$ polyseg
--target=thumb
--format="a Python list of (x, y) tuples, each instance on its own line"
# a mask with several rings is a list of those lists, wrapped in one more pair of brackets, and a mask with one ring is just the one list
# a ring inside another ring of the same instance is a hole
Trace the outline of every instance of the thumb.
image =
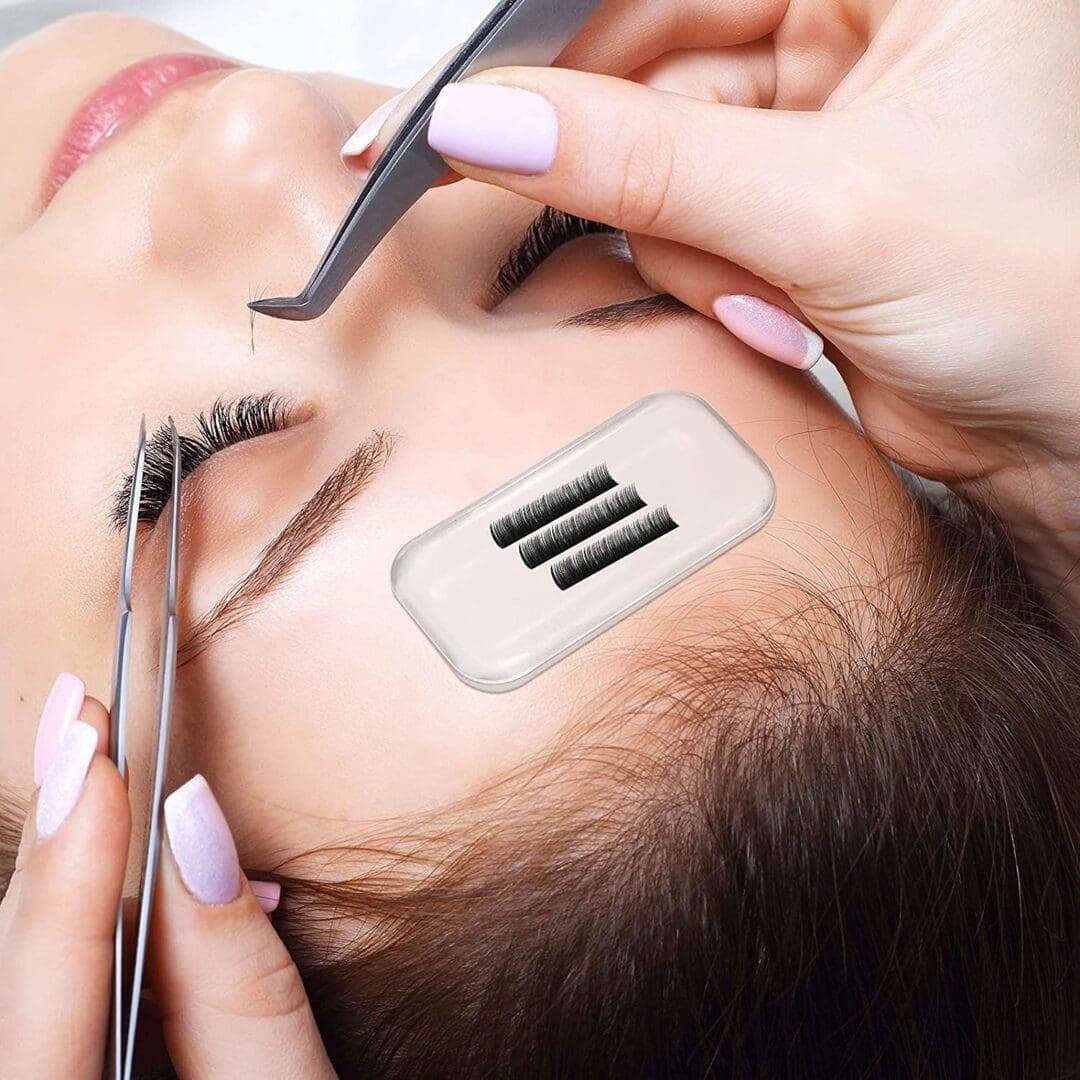
[(243, 877), (229, 826), (206, 781), (199, 775), (166, 799), (164, 814), (169, 843), (164, 850), (152, 929), (153, 981), (170, 1058), (180, 1077), (251, 1076), (328, 1080), (335, 1075), (322, 1044), (298, 970)]
[(841, 113), (783, 112), (705, 102), (607, 76), (560, 69), (505, 68), (445, 87), (438, 99), (430, 125), (429, 142), (461, 174), (511, 190), (539, 202), (637, 234), (659, 237), (723, 256), (779, 284), (801, 282), (820, 260), (825, 243), (831, 252), (852, 239), (851, 228), (866, 229), (859, 192), (836, 165), (851, 137)]

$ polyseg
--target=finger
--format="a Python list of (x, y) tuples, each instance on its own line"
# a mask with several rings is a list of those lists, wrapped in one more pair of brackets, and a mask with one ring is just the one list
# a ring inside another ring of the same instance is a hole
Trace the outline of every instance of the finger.
[[(108, 710), (97, 700), (86, 695), (84, 682), (76, 676), (64, 673), (56, 679), (44, 703), (35, 739), (34, 758), (35, 786), (39, 788), (49, 765), (59, 749), (59, 745), (73, 723), (78, 720), (92, 727), (98, 733), (100, 753), (107, 754), (110, 741), (110, 720)], [(37, 839), (35, 828), (23, 828), (14, 872), (4, 899), (13, 902), (0, 905), (0, 933), (17, 905), (16, 898), (20, 890), (30, 855)]]
[(680, 94), (701, 100), (755, 108), (769, 107), (774, 103), (776, 91), (776, 75), (770, 42), (757, 41), (746, 45), (727, 48), (679, 50), (668, 53), (629, 76), (633, 81), (664, 92)]
[[(605, 72), (626, 73), (674, 50), (735, 45), (766, 37), (777, 25), (788, 5), (780, 0), (734, 0), (723, 4), (669, 0), (644, 5), (615, 0), (603, 6), (559, 60), (565, 66)], [(459, 50), (457, 46), (443, 55), (411, 89), (392, 95), (366, 117), (342, 147), (341, 156), (348, 167), (358, 172), (369, 172), (402, 123)], [(761, 82), (768, 82), (767, 73), (773, 70), (771, 44), (763, 41), (752, 50), (754, 70)], [(728, 79), (735, 78), (735, 59), (723, 65), (734, 69)], [(460, 179), (456, 174), (449, 174), (443, 183)]]
[(607, 0), (559, 59), (560, 66), (603, 73), (624, 74), (676, 49), (737, 45), (768, 36), (779, 26), (790, 6), (789, 0), (653, 0), (645, 5), (638, 0)]
[(818, 266), (827, 240), (834, 251), (872, 225), (867, 219), (878, 192), (862, 178), (878, 175), (870, 146), (861, 146), (858, 169), (849, 162), (852, 139), (841, 113), (780, 112), (701, 102), (608, 77), (553, 69), (504, 69), (443, 89), (430, 124), (429, 140), (455, 170), (560, 209), (626, 230), (673, 240), (728, 258), (773, 282), (802, 280)]
[(793, 301), (781, 290), (731, 262), (705, 252), (669, 241), (646, 237), (631, 237), (631, 250), (642, 277), (658, 292), (672, 294), (697, 311), (722, 323), (734, 336), (765, 356), (801, 370), (812, 368), (823, 355), (824, 340), (807, 322)]
[[(101, 730), (81, 719), (72, 721), (56, 749), (28, 817), (16, 883), (4, 901), (0, 957), (0, 1056), (5, 1078), (44, 1077), (100, 1078), (110, 1009), (114, 926), (126, 866), (130, 821), (125, 787), (113, 763), (106, 757)], [(94, 702), (85, 714), (97, 723), (105, 711)]]
[[(342, 147), (341, 156), (346, 166), (362, 175), (370, 171), (401, 126), (443, 71), (448, 63), (456, 54), (456, 48), (443, 55), (413, 87), (388, 98), (363, 121)], [(453, 182), (461, 178), (449, 171), (438, 185)]]
[(181, 1077), (251, 1076), (319, 1080), (335, 1076), (324, 1049), (299, 974), (288, 953), (242, 875), (233, 839), (223, 814), (205, 780), (199, 775), (168, 798), (164, 809), (168, 842), (163, 858), (152, 926), (152, 978), (171, 1059)]

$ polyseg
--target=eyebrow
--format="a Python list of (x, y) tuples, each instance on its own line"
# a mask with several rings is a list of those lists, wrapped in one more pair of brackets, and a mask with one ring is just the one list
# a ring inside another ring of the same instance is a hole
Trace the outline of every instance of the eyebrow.
[(697, 311), (671, 294), (655, 294), (584, 311), (563, 320), (559, 325), (565, 327), (582, 327), (594, 329), (615, 330), (634, 325), (646, 324), (666, 319), (699, 315)]
[(178, 667), (192, 662), (220, 635), (234, 628), (294, 571), (304, 557), (334, 526), (349, 503), (365, 489), (388, 462), (397, 438), (386, 431), (375, 431), (343, 461), (296, 513), (274, 539), (263, 549), (254, 567), (207, 613), (199, 618), (185, 636), (178, 650)]

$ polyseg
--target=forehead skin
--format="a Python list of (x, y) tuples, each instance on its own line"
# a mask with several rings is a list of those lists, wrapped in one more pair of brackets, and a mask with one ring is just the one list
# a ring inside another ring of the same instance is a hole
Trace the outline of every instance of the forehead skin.
[[(223, 453), (185, 485), (183, 559), (185, 620), (205, 613), (343, 457), (375, 428), (399, 436), (389, 466), (296, 572), (253, 616), (183, 670), (178, 689), (171, 783), (201, 770), (219, 793), (249, 865), (268, 865), (291, 851), (362, 834), (374, 821), (426, 811), (462, 797), (546, 747), (617, 669), (620, 649), (645, 646), (664, 614), (703, 597), (725, 618), (771, 602), (759, 583), (795, 574), (828, 588), (879, 569), (910, 504), (893, 476), (811, 379), (770, 365), (699, 316), (607, 332), (559, 327), (559, 320), (584, 308), (648, 293), (632, 269), (591, 240), (557, 254), (519, 294), (493, 313), (483, 306), (496, 263), (538, 208), (468, 182), (433, 192), (398, 226), (328, 316), (310, 325), (258, 320), (253, 354), (246, 301), (257, 293), (293, 291), (302, 284), (359, 184), (337, 155), (353, 124), (386, 94), (361, 82), (250, 70), (206, 77), (179, 89), (77, 173), (40, 218), (32, 208), (47, 156), (79, 100), (117, 69), (146, 55), (202, 47), (138, 20), (95, 16), (61, 24), (0, 58), (0, 88), (18, 84), (29, 109), (0, 92), (0, 130), (7, 146), (0, 212), (0, 316), (4, 394), (0, 395), (1, 591), (0, 684), (6, 721), (0, 735), (0, 782), (28, 794), (35, 719), (52, 679), (62, 669), (85, 676), (90, 692), (108, 700), (119, 540), (107, 518), (142, 412), (155, 424), (172, 413), (184, 430), (218, 397), (278, 391), (300, 404), (303, 423), (291, 431)], [(509, 695), (485, 696), (459, 683), (390, 595), (389, 567), (403, 543), (641, 397), (664, 389), (685, 389), (707, 399), (772, 468), (778, 487), (778, 511), (763, 532), (532, 683)], [(145, 805), (160, 598), (161, 536), (153, 529), (140, 541), (132, 771), (135, 806)]]

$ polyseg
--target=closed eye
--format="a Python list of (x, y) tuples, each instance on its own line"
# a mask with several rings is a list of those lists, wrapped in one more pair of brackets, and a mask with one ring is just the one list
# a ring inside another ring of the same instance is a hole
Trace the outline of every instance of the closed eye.
[[(247, 396), (231, 401), (219, 399), (208, 412), (197, 416), (194, 433), (180, 436), (181, 472), (184, 480), (217, 453), (246, 441), (287, 429), (293, 419), (294, 408), (290, 402), (274, 393), (258, 396)], [(169, 429), (162, 427), (147, 439), (145, 466), (138, 510), (138, 521), (153, 524), (161, 516), (171, 496), (172, 476), (172, 444)], [(112, 524), (119, 530), (126, 528), (133, 476), (128, 473), (113, 499)]]
[[(550, 257), (567, 244), (588, 236), (609, 236), (618, 247), (619, 255), (629, 261), (630, 255), (625, 233), (611, 226), (580, 217), (546, 206), (500, 265), (491, 289), (492, 307), (496, 306), (520, 288)], [(667, 318), (697, 314), (671, 294), (655, 294), (587, 310), (562, 320), (560, 325), (600, 329), (616, 329)]]
[(500, 265), (492, 289), (494, 304), (501, 302), (518, 289), (559, 249), (577, 239), (594, 235), (622, 235), (619, 231), (608, 225), (578, 217), (546, 206)]

